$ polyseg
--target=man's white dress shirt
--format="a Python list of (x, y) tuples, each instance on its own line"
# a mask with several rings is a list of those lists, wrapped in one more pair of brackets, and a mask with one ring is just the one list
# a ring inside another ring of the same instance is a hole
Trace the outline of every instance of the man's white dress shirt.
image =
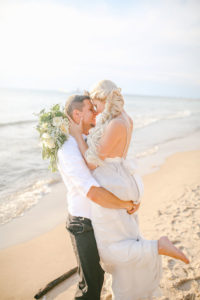
[(87, 194), (91, 187), (94, 186), (99, 187), (99, 185), (93, 177), (82, 156), (78, 147), (78, 145), (74, 137), (70, 136), (68, 139), (58, 151), (58, 168), (68, 191), (67, 197), (68, 203), (68, 212), (73, 216), (78, 216), (88, 218), (90, 219), (91, 207), (90, 199), (86, 197)]

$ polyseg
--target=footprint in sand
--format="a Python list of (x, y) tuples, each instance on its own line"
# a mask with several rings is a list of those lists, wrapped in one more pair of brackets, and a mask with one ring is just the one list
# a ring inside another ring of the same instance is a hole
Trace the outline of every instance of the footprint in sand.
[(183, 279), (179, 281), (175, 286), (175, 288), (179, 289), (177, 290), (185, 291), (189, 291), (191, 289), (191, 285), (193, 280), (191, 279)]
[(185, 249), (183, 248), (185, 247), (181, 246), (178, 248), (182, 251)]
[(194, 293), (190, 293), (188, 294), (185, 296), (184, 296), (183, 300), (196, 300), (194, 299), (198, 300), (200, 298), (196, 298), (196, 294)]
[(168, 261), (168, 267), (171, 271), (176, 263), (174, 260), (170, 259)]
[(177, 222), (176, 221), (174, 218), (171, 222), (172, 225)]
[(175, 245), (180, 244), (180, 241), (178, 240), (174, 240), (171, 242)]
[(199, 286), (199, 291), (200, 289), (200, 276), (195, 277), (194, 279), (197, 283)]
[(184, 217), (191, 217), (192, 216), (192, 212), (190, 211), (188, 211), (184, 213)]
[(183, 209), (183, 211), (184, 213), (188, 211), (188, 207), (187, 207)]
[(200, 232), (197, 232), (198, 237), (200, 238)]

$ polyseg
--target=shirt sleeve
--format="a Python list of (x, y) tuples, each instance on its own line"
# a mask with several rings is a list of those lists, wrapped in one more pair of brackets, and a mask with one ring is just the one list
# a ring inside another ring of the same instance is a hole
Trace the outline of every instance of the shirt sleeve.
[(97, 182), (92, 175), (83, 158), (78, 148), (78, 146), (71, 144), (66, 145), (64, 144), (62, 148), (58, 150), (58, 167), (65, 178), (65, 182), (69, 182), (69, 183), (74, 185), (79, 190), (82, 195), (86, 197), (88, 192), (92, 186), (100, 187), (98, 186), (100, 186)]

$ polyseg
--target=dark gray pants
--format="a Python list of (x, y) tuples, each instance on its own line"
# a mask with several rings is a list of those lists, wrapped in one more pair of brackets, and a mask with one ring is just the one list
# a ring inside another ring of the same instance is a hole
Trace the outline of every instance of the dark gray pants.
[(104, 277), (104, 272), (99, 263), (100, 260), (97, 248), (96, 242), (92, 225), (90, 220), (86, 218), (71, 216), (69, 214), (66, 227), (69, 232), (76, 257), (78, 266), (78, 271), (80, 279), (78, 284), (76, 293), (74, 299), (95, 300), (100, 300), (100, 295), (103, 283)]

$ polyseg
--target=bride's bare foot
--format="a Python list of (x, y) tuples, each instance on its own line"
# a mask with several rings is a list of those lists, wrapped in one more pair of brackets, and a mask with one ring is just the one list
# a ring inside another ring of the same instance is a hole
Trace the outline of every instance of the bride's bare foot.
[(168, 238), (169, 237), (164, 236), (160, 238), (158, 242), (158, 253), (161, 255), (169, 256), (173, 258), (178, 259), (188, 264), (189, 262), (188, 258), (184, 255), (182, 251), (175, 247), (172, 243)]

